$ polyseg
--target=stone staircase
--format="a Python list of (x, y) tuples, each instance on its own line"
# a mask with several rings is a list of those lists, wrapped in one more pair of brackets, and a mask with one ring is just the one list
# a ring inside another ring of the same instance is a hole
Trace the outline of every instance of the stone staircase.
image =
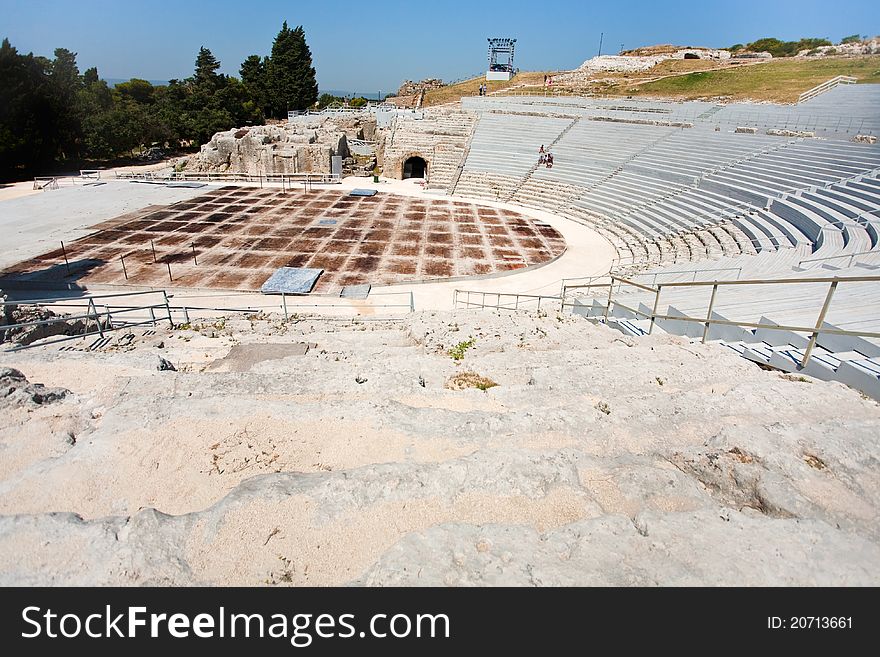
[[(538, 162), (536, 156), (536, 162), (518, 184), (515, 186), (504, 200), (506, 202), (510, 202), (521, 188), (532, 176), (541, 164)], [(546, 148), (546, 152), (552, 152), (553, 147), (570, 132), (571, 129), (580, 121), (580, 117), (575, 117), (569, 125), (564, 128), (559, 134)]]

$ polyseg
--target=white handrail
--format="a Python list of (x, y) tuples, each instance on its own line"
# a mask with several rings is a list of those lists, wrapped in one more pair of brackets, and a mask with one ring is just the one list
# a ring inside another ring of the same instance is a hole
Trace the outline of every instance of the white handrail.
[(831, 79), (824, 82), (801, 94), (798, 99), (798, 103), (800, 103), (822, 94), (834, 88), (840, 84), (854, 84), (858, 81), (854, 76), (838, 75)]

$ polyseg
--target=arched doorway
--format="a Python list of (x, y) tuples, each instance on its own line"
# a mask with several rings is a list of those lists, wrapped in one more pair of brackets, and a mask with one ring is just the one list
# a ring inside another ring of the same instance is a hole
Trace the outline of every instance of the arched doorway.
[(403, 179), (418, 178), (426, 178), (427, 172), (427, 162), (421, 157), (417, 156), (413, 156), (405, 160), (403, 167)]

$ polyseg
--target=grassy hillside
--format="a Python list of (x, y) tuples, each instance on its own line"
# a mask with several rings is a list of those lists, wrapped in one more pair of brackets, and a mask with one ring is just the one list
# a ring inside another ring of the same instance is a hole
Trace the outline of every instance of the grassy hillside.
[(803, 59), (781, 59), (758, 65), (680, 75), (633, 86), (621, 83), (610, 88), (605, 91), (614, 94), (664, 96), (685, 99), (725, 96), (743, 100), (748, 99), (788, 102), (795, 102), (799, 94), (837, 75), (854, 75), (860, 83), (880, 83), (880, 55), (847, 58)]
[[(542, 85), (545, 72), (521, 72), (508, 82), (494, 81), (486, 82), (484, 76), (478, 77), (455, 84), (426, 92), (423, 106), (432, 106), (456, 101), (462, 97), (477, 95), (480, 84), (486, 83), (490, 92), (508, 88), (513, 86), (528, 85)], [(553, 71), (548, 73), (552, 75)]]

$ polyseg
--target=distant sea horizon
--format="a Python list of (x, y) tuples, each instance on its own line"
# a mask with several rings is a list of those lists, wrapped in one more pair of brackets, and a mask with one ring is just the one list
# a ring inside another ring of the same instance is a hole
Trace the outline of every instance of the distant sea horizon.
[[(354, 92), (345, 90), (331, 89), (328, 90), (320, 89), (319, 94), (327, 93), (334, 96), (343, 97), (363, 97), (369, 100), (378, 100), (380, 91), (368, 92)], [(111, 88), (123, 82), (128, 82), (131, 78), (126, 79), (118, 78), (103, 78)], [(154, 86), (163, 86), (169, 84), (169, 80), (146, 80)], [(391, 89), (388, 91), (382, 91), (384, 95), (396, 93), (396, 89)]]
[[(326, 93), (334, 96), (343, 97), (363, 97), (369, 100), (379, 100), (379, 91), (371, 92), (355, 92), (343, 90), (329, 90), (319, 89), (319, 95)], [(381, 92), (386, 96), (390, 93), (396, 92), (396, 89), (392, 90)]]

